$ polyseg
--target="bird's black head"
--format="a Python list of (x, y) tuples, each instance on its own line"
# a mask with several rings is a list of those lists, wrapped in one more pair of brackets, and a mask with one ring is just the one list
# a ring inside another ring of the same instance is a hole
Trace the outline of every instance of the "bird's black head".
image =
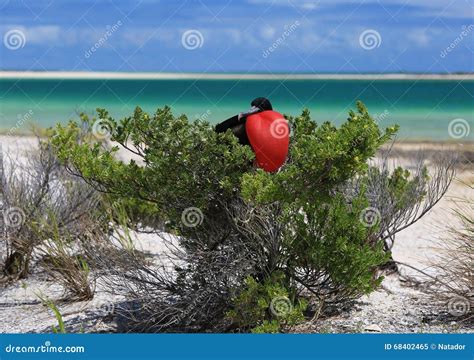
[(269, 100), (263, 97), (257, 97), (259, 98), (255, 98), (251, 103), (252, 108), (253, 107), (257, 107), (262, 111), (269, 110), (273, 110), (272, 106)]

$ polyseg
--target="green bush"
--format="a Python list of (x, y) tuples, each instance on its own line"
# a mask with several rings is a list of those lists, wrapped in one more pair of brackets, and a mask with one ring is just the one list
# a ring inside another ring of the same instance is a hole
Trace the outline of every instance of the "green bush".
[(285, 284), (285, 277), (283, 273), (279, 272), (275, 272), (267, 279), (263, 283), (259, 283), (253, 278), (249, 276), (245, 281), (245, 288), (233, 301), (233, 309), (226, 314), (239, 328), (246, 329), (251, 328), (253, 333), (275, 333), (281, 331), (282, 326), (290, 326), (296, 324), (304, 319), (303, 313), (306, 309), (308, 303), (303, 299), (299, 299), (295, 306), (295, 294), (290, 294)]
[(181, 227), (182, 210), (194, 206), (204, 212), (219, 212), (214, 207), (219, 199), (225, 199), (233, 196), (239, 187), (241, 174), (251, 169), (252, 152), (249, 147), (241, 147), (231, 134), (216, 134), (209, 124), (197, 121), (191, 124), (184, 115), (174, 119), (169, 106), (157, 111), (152, 118), (138, 107), (133, 116), (118, 123), (104, 110), (98, 110), (99, 120), (82, 117), (83, 121), (91, 128), (99, 123), (112, 135), (112, 140), (124, 145), (134, 155), (139, 156), (143, 163), (139, 164), (133, 160), (126, 164), (116, 159), (117, 146), (107, 151), (94, 137), (84, 137), (81, 143), (77, 145), (77, 139), (82, 137), (83, 131), (80, 125), (72, 122), (66, 127), (58, 126), (53, 142), (61, 159), (68, 161), (79, 171), (80, 175), (99, 188), (105, 191), (116, 201), (124, 202), (128, 207), (132, 215), (142, 223), (145, 219), (153, 225), (160, 220), (168, 221), (169, 228), (175, 230)]
[[(379, 235), (384, 231), (379, 222), (368, 227), (361, 219), (361, 213), (371, 205), (367, 192), (369, 163), (379, 147), (396, 134), (397, 126), (381, 131), (362, 104), (358, 102), (358, 112), (350, 112), (348, 120), (338, 128), (327, 122), (317, 125), (306, 110), (298, 117), (288, 117), (292, 130), (288, 160), (279, 172), (271, 174), (253, 167), (253, 154), (249, 146), (240, 146), (230, 132), (217, 134), (211, 125), (202, 121), (189, 122), (185, 116), (174, 117), (167, 106), (151, 116), (138, 108), (132, 116), (117, 122), (104, 110), (98, 110), (98, 119), (82, 116), (82, 125), (72, 122), (66, 126), (57, 125), (51, 140), (58, 157), (106, 197), (124, 206), (129, 215), (129, 226), (139, 229), (145, 227), (178, 235), (182, 252), (180, 265), (175, 268), (176, 276), (164, 276), (160, 271), (147, 267), (130, 269), (135, 272), (125, 280), (135, 282), (141, 294), (130, 290), (125, 294), (128, 298), (143, 303), (150, 313), (145, 317), (149, 331), (187, 326), (216, 329), (218, 324), (231, 323), (230, 327), (218, 328), (232, 331), (276, 332), (301, 320), (310, 298), (323, 305), (343, 303), (374, 290), (381, 280), (376, 269), (390, 258)], [(395, 174), (378, 174), (388, 182), (392, 179), (393, 198), (404, 199), (413, 182), (402, 169)], [(271, 306), (275, 298), (288, 299), (292, 311), (277, 317)], [(93, 136), (99, 124), (117, 146), (110, 147)], [(116, 155), (120, 147), (130, 151), (136, 160), (123, 161)], [(194, 314), (186, 319), (169, 314), (175, 313)], [(358, 188), (350, 188), (355, 179)], [(187, 219), (190, 209), (194, 218)]]

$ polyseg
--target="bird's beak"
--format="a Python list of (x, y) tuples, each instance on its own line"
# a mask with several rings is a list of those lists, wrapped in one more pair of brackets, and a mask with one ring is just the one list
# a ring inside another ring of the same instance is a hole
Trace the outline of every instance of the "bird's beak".
[(256, 106), (252, 106), (248, 111), (244, 112), (244, 114), (249, 115), (254, 113), (260, 111), (260, 108)]

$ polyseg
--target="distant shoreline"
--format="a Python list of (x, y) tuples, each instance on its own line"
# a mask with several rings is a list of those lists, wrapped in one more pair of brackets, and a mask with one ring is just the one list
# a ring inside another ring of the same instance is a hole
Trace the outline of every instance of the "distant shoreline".
[(154, 80), (184, 80), (188, 79), (217, 80), (474, 80), (474, 73), (458, 74), (247, 74), (231, 73), (227, 74), (215, 73), (183, 73), (121, 72), (67, 72), (63, 71), (51, 72), (47, 71), (43, 72), (29, 71), (0, 71), (0, 79), (89, 79)]
[[(396, 144), (401, 144), (405, 146), (423, 146), (427, 148), (436, 148), (440, 146), (442, 147), (459, 146), (465, 150), (470, 151), (474, 153), (474, 142), (466, 138), (462, 141), (454, 139), (441, 139), (423, 138), (410, 138), (406, 139), (402, 138), (396, 138)], [(13, 134), (9, 135), (8, 133), (10, 129), (0, 127), (0, 141), (7, 138), (16, 139), (33, 139), (37, 137), (31, 130), (21, 131), (17, 131)], [(47, 128), (37, 128), (37, 130), (41, 131)], [(39, 135), (40, 138), (43, 138), (43, 135)]]

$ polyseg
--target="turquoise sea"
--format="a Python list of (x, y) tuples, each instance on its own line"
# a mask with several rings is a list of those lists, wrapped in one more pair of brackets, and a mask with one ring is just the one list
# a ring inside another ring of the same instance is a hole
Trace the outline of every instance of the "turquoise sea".
[[(200, 118), (216, 123), (249, 108), (250, 100), (259, 96), (269, 97), (276, 111), (286, 114), (298, 115), (304, 107), (309, 108), (314, 119), (319, 122), (330, 120), (338, 124), (345, 120), (348, 110), (355, 107), (356, 100), (363, 101), (382, 127), (399, 124), (401, 129), (399, 138), (409, 140), (449, 140), (448, 124), (454, 119), (463, 119), (474, 127), (474, 81), (470, 80), (273, 80), (159, 80), (45, 79), (4, 79), (0, 80), (0, 130), (5, 132), (12, 128), (18, 133), (27, 131), (31, 123), (44, 127), (77, 118), (79, 112), (93, 113), (96, 107), (104, 107), (114, 116), (118, 118), (131, 114), (137, 105), (150, 112), (165, 105), (170, 105), (176, 114), (184, 113), (191, 118)], [(465, 140), (472, 140), (473, 130)]]

